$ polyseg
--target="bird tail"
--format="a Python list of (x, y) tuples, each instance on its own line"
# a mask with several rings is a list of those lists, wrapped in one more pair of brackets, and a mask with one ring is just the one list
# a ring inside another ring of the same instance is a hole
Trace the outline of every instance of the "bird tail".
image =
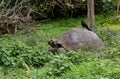
[(88, 27), (86, 28), (91, 31), (93, 31)]

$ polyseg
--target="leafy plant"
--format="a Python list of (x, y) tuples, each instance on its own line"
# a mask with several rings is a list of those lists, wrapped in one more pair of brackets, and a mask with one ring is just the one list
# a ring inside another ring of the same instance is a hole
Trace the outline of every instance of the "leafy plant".
[[(106, 46), (106, 48), (100, 50), (96, 50), (90, 51), (89, 50), (85, 51), (82, 50), (70, 51), (65, 54), (56, 54), (54, 55), (46, 50), (50, 47), (49, 46), (46, 42), (50, 39), (56, 39), (64, 32), (72, 28), (76, 28), (76, 27), (80, 28), (81, 26), (79, 20), (82, 18), (73, 18), (65, 20), (66, 19), (60, 19), (50, 20), (41, 24), (41, 27), (34, 32), (31, 36), (27, 35), (18, 34), (12, 35), (8, 35), (0, 36), (0, 45), (1, 43), (0, 50), (0, 78), (4, 79), (11, 78), (24, 79), (29, 78), (50, 79), (97, 79), (101, 78), (106, 79), (118, 79), (120, 78), (119, 73), (120, 75), (120, 65), (119, 67), (120, 61), (120, 40), (119, 42), (120, 36), (120, 32), (116, 30), (106, 28), (106, 26), (101, 26), (101, 22), (105, 21), (104, 17), (98, 16), (96, 22), (99, 26), (95, 26), (94, 31), (103, 41)], [(112, 27), (115, 28), (115, 27), (111, 25), (108, 27)], [(29, 71), (29, 76), (28, 74)]]
[(45, 65), (48, 67), (47, 72), (47, 74), (51, 75), (60, 76), (61, 75), (68, 70), (70, 70), (70, 66), (71, 62), (70, 62), (68, 57), (62, 54), (58, 55), (56, 55), (51, 58), (50, 62)]

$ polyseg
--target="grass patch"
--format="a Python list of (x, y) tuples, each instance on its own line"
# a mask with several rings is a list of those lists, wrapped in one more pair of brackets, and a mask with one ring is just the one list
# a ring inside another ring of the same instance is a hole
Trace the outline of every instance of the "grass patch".
[[(65, 54), (58, 54), (54, 55), (48, 52), (47, 51), (50, 46), (46, 42), (51, 39), (56, 39), (69, 29), (76, 28), (82, 28), (81, 25), (80, 20), (83, 19), (86, 21), (86, 17), (85, 19), (80, 17), (79, 18), (65, 19), (60, 19), (50, 20), (41, 24), (40, 22), (39, 27), (39, 28), (35, 30), (35, 31), (28, 34), (18, 33), (14, 35), (1, 35), (0, 42), (0, 43), (2, 47), (0, 47), (0, 58), (2, 59), (0, 63), (1, 65), (0, 70), (0, 75), (1, 79), (11, 78), (14, 79), (31, 79), (29, 78), (38, 79), (67, 79), (101, 79), (99, 78), (108, 79), (119, 79), (120, 77), (120, 66), (119, 68), (120, 60), (120, 48), (120, 35), (119, 28), (120, 30), (119, 24), (113, 24), (111, 25), (107, 23), (104, 23), (107, 25), (103, 25), (104, 21), (106, 22), (106, 18), (102, 16), (96, 16), (96, 25), (93, 29), (103, 41), (105, 43), (106, 47), (107, 48), (97, 51), (98, 50), (90, 51), (84, 51), (80, 50), (76, 51), (71, 51), (64, 55)], [(7, 73), (6, 75), (6, 69), (4, 72), (5, 67), (7, 67)], [(28, 64), (29, 69), (26, 68), (28, 67), (24, 64)], [(6, 53), (8, 54), (6, 56), (5, 52)]]

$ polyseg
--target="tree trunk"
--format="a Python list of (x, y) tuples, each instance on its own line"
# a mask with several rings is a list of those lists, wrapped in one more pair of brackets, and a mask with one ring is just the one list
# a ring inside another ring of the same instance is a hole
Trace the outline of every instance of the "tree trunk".
[(94, 25), (95, 18), (94, 17), (94, 0), (87, 0), (87, 4), (88, 12), (88, 27), (93, 27)]
[(120, 3), (120, 1), (118, 0), (117, 1), (117, 15), (119, 15)]

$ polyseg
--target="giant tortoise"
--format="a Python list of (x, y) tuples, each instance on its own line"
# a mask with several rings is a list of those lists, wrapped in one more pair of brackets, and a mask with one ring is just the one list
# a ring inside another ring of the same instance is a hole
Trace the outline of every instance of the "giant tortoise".
[(75, 50), (79, 49), (86, 50), (92, 49), (103, 48), (104, 46), (103, 42), (101, 40), (97, 35), (97, 34), (92, 31), (86, 30), (88, 29), (80, 28), (74, 28), (70, 30), (69, 30), (61, 35), (57, 40), (49, 40), (48, 43), (52, 48), (51, 48), (48, 50), (52, 52), (56, 52), (65, 53), (66, 51), (67, 50)]

